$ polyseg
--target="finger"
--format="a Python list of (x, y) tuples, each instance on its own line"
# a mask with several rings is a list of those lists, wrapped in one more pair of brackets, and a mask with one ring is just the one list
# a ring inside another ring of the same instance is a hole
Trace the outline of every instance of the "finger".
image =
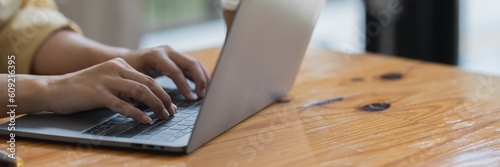
[(192, 81), (193, 81), (193, 80), (192, 76), (189, 72), (185, 71), (183, 72), (186, 78)]
[[(165, 119), (168, 118), (171, 114), (175, 114), (175, 109), (171, 105), (171, 100), (167, 93), (158, 85), (154, 79), (144, 74), (137, 71), (130, 65), (124, 60), (120, 58), (119, 58), (112, 60), (117, 62), (120, 66), (124, 67), (126, 69), (119, 70), (119, 73), (121, 77), (135, 81), (143, 84), (149, 88), (163, 103), (163, 109), (161, 110), (157, 109), (152, 111), (161, 119)], [(149, 106), (145, 103), (139, 100), (139, 102), (141, 102), (147, 106), (153, 109), (153, 108)], [(137, 95), (132, 98), (138, 99), (137, 97), (141, 96), (143, 95)], [(128, 94), (124, 94), (129, 96), (135, 96)]]
[(105, 106), (109, 109), (113, 111), (121, 114), (125, 116), (130, 117), (135, 120), (144, 124), (149, 124), (152, 120), (149, 116), (137, 108), (124, 101), (117, 97), (112, 94), (107, 94), (102, 98), (104, 98), (103, 102)]
[[(205, 78), (207, 83), (206, 87), (208, 88), (208, 85), (210, 81), (210, 74), (209, 74), (207, 69), (206, 68), (203, 64), (202, 62), (198, 61), (200, 65), (200, 67), (201, 67)], [(204, 98), (206, 95), (206, 88), (204, 92), (205, 94)]]
[(133, 80), (125, 79), (119, 80), (114, 80), (107, 82), (109, 89), (116, 94), (124, 94), (133, 98), (138, 101), (143, 103), (150, 108), (151, 108), (154, 113), (161, 119), (165, 119), (169, 117), (168, 111), (167, 111), (162, 102), (148, 87), (141, 83), (137, 82)]
[(203, 63), (200, 62), (200, 64), (203, 69), (204, 74), (207, 81), (209, 82), (210, 80), (210, 75), (207, 69), (203, 64)]
[(205, 76), (200, 66), (192, 66), (187, 69), (189, 70), (194, 82), (195, 82), (196, 88), (196, 92), (198, 96), (198, 97), (202, 98), (205, 97), (205, 94), (208, 81), (207, 81)]
[[(175, 114), (175, 110), (173, 106), (172, 107), (172, 102), (170, 97), (158, 83), (152, 78), (142, 73), (138, 72), (134, 70), (125, 70), (120, 73), (120, 74), (123, 78), (132, 80), (141, 83), (149, 88), (162, 102), (164, 106), (167, 110), (170, 116)], [(165, 119), (169, 117), (167, 116), (165, 117), (161, 115), (167, 115), (164, 113), (160, 113), (162, 114), (156, 114), (158, 115), (160, 119)]]
[(205, 95), (206, 89), (208, 82), (206, 78), (204, 70), (200, 64), (199, 61), (186, 55), (182, 54), (178, 52), (173, 51), (171, 52), (170, 52), (172, 60), (183, 70), (187, 71), (191, 76), (193, 81), (195, 82), (196, 88), (196, 92), (198, 96), (198, 97), (203, 98)]
[(172, 79), (183, 96), (188, 100), (192, 101), (196, 100), (195, 96), (194, 95), (191, 91), (191, 90), (186, 81), (186, 78), (181, 70), (173, 61), (169, 59), (165, 56), (160, 56), (160, 61), (159, 63), (157, 59), (155, 60), (149, 60), (152, 61), (147, 63), (150, 64), (154, 64), (157, 70), (159, 70), (166, 76)]

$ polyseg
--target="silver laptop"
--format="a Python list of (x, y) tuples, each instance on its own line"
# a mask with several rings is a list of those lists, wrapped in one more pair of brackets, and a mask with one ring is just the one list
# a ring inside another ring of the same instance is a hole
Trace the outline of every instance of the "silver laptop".
[[(294, 82), (307, 47), (316, 21), (325, 0), (242, 0), (239, 6), (209, 85), (206, 96), (202, 101), (188, 102), (181, 99), (173, 101), (178, 107), (178, 113), (166, 120), (158, 120), (150, 109), (145, 108), (142, 110), (153, 118), (154, 123), (145, 125), (106, 109), (85, 111), (69, 115), (58, 115), (48, 112), (42, 112), (25, 116), (16, 120), (16, 137), (25, 137), (97, 146), (109, 146), (127, 148), (185, 153), (190, 153), (222, 133), (269, 105), (289, 92)], [(0, 126), (0, 133), (6, 135), (11, 133), (7, 129), (7, 123)], [(172, 97), (176, 97), (176, 91), (167, 91)]]

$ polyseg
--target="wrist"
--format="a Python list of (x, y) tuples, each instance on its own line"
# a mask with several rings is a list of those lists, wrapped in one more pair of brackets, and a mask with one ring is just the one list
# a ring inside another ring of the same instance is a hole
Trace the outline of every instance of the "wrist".
[(17, 89), (16, 102), (17, 102), (19, 111), (23, 114), (36, 112), (50, 110), (50, 105), (49, 100), (51, 99), (48, 95), (48, 81), (51, 76), (44, 76), (22, 75), (18, 75)]
[(88, 50), (90, 50), (88, 55), (95, 55), (92, 62), (92, 65), (100, 64), (101, 63), (115, 58), (122, 57), (128, 53), (129, 51), (130, 53), (130, 49), (120, 47), (116, 47), (104, 45), (101, 45), (98, 50), (93, 50), (96, 48), (90, 49)]

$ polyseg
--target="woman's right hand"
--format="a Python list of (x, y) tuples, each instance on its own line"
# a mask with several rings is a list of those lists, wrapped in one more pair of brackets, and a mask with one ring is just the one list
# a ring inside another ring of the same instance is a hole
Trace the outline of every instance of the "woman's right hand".
[(124, 101), (129, 98), (142, 103), (151, 108), (156, 115), (161, 119), (165, 119), (174, 114), (177, 107), (171, 103), (169, 95), (156, 83), (154, 79), (134, 69), (121, 58), (116, 58), (79, 71), (59, 76), (54, 76), (47, 80), (47, 88), (46, 90), (48, 103), (50, 110), (58, 114), (69, 114), (81, 111), (105, 107), (123, 115), (130, 117), (139, 122), (143, 123), (147, 123), (151, 122), (151, 118), (139, 109)]

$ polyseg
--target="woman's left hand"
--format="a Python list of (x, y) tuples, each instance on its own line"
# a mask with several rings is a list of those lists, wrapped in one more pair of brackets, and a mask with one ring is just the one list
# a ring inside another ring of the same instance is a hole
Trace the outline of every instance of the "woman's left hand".
[(161, 46), (155, 48), (140, 50), (136, 50), (125, 53), (122, 57), (125, 61), (137, 70), (148, 75), (150, 70), (156, 70), (160, 72), (164, 75), (172, 79), (180, 91), (187, 100), (195, 101), (196, 99), (185, 79), (189, 79), (195, 83), (196, 87), (196, 93), (199, 98), (203, 98), (205, 95), (210, 76), (205, 66), (201, 62), (194, 58), (182, 53), (180, 53), (174, 50), (169, 46)]

